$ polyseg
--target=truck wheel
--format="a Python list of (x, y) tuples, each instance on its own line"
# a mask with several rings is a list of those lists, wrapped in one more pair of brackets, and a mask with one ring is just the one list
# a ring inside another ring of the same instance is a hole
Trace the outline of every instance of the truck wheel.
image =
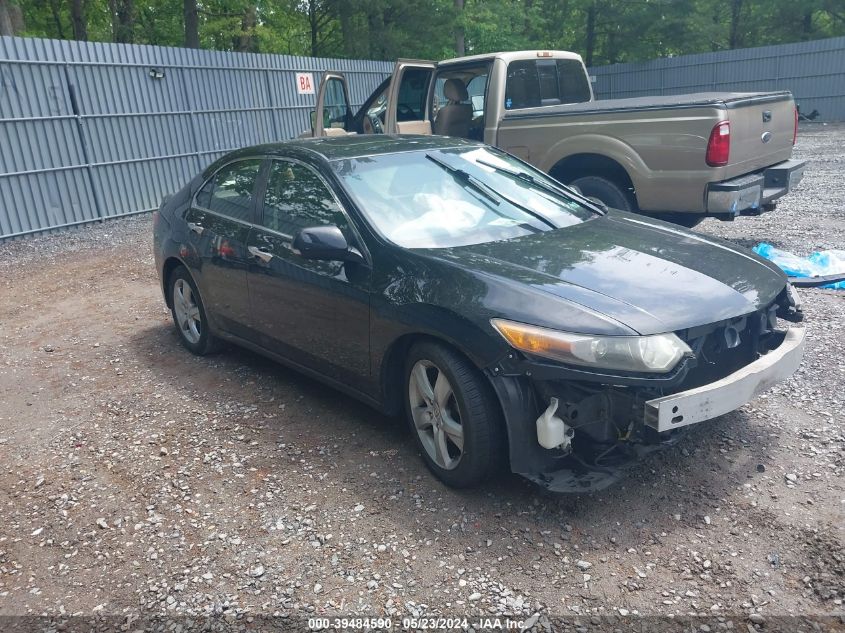
[(609, 207), (626, 211), (633, 212), (637, 212), (637, 206), (632, 192), (603, 177), (595, 176), (583, 176), (572, 181), (568, 184), (578, 187), (584, 196), (597, 198)]

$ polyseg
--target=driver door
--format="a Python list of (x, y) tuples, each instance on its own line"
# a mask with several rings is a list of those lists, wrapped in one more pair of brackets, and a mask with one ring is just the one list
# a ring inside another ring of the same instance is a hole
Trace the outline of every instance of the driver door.
[(401, 134), (432, 134), (431, 123), (431, 114), (429, 110), (431, 88), (436, 66), (435, 62), (415, 60), (400, 60), (396, 63), (388, 93), (388, 100), (385, 125), (386, 133)]
[(327, 71), (321, 81), (317, 99), (316, 109), (312, 115), (312, 133), (314, 137), (331, 136), (341, 136), (350, 133), (349, 126), (351, 119), (351, 113), (347, 81), (342, 73), (331, 71)]

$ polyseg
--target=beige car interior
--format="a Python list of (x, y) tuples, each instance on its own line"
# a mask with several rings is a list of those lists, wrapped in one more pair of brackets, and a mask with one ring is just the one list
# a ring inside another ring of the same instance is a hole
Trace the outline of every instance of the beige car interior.
[(466, 86), (460, 79), (450, 78), (445, 81), (443, 88), (447, 103), (438, 110), (434, 123), (434, 134), (457, 137), (468, 137), (473, 115), (472, 106), (468, 103), (462, 103), (468, 101), (469, 97)]
[(396, 126), (399, 134), (407, 134), (428, 135), (432, 135), (432, 129), (430, 121), (426, 120), (420, 120), (418, 121), (407, 121), (397, 122)]

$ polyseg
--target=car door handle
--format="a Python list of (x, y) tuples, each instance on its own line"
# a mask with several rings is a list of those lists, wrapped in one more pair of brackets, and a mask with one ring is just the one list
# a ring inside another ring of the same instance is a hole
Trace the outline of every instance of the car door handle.
[(272, 258), (273, 254), (254, 246), (249, 246), (248, 249), (249, 253), (260, 260), (265, 263), (269, 262)]
[(204, 228), (202, 225), (195, 223), (191, 222), (187, 222), (188, 226), (190, 230), (198, 234), (198, 235), (202, 235)]

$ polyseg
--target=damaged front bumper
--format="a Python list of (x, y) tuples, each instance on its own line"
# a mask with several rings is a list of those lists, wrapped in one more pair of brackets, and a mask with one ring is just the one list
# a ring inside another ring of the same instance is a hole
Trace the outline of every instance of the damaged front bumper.
[[(803, 358), (805, 329), (793, 326), (786, 330), (770, 331), (764, 348), (754, 360), (742, 361), (736, 359), (730, 373), (709, 374), (710, 368), (724, 364), (708, 364), (706, 352), (699, 367), (657, 379), (640, 378), (638, 382), (593, 375), (595, 382), (584, 382), (582, 376), (559, 367), (557, 377), (550, 365), (526, 359), (521, 363), (503, 363), (492, 369), (491, 381), (499, 396), (506, 417), (512, 471), (553, 492), (580, 492), (601, 490), (621, 479), (629, 468), (648, 454), (676, 442), (682, 436), (677, 430), (732, 412), (774, 384), (792, 376)], [(724, 337), (723, 329), (736, 324), (727, 323), (705, 335), (706, 340)], [(560, 434), (549, 433), (550, 429), (562, 430), (566, 439), (552, 449), (548, 448)], [(741, 323), (750, 323), (758, 319), (744, 319)], [(744, 334), (752, 332), (750, 324)]]
[(645, 424), (661, 433), (707, 420), (729, 413), (751, 400), (754, 396), (775, 384), (790, 377), (797, 369), (803, 357), (805, 334), (805, 328), (793, 327), (786, 331), (783, 342), (770, 352), (735, 372), (712, 383), (645, 402)]

